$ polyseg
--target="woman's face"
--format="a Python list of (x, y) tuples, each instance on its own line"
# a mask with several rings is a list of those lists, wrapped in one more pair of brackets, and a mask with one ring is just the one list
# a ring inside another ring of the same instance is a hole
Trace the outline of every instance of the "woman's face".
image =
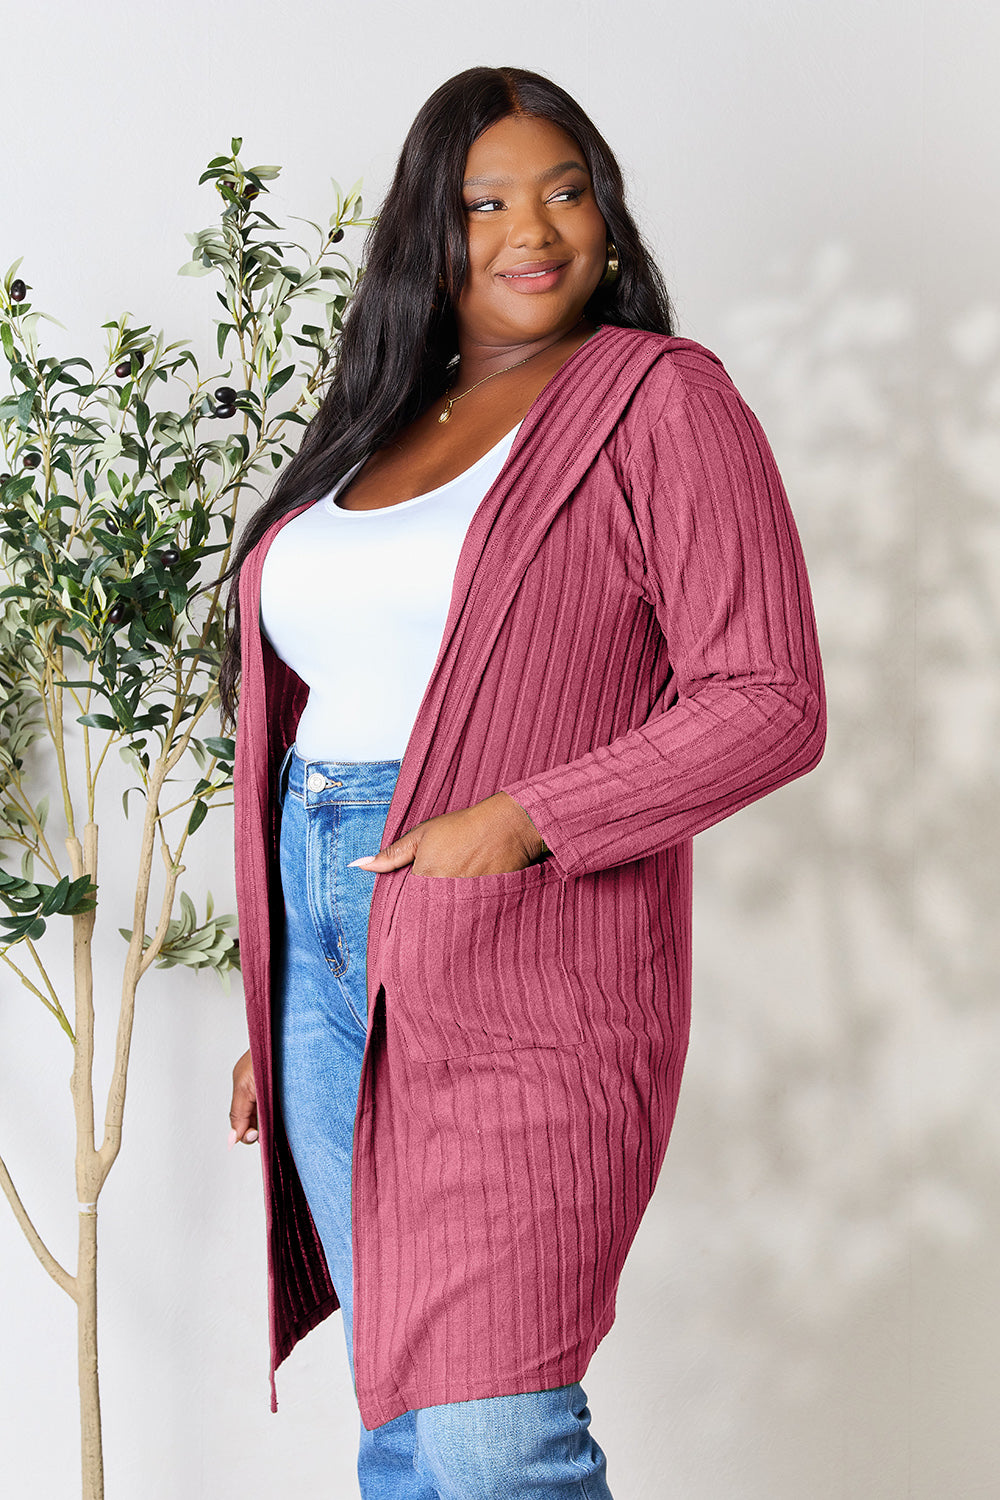
[[(484, 131), (468, 152), (463, 186), (468, 250), (468, 271), (455, 309), (461, 336), (490, 345), (519, 344), (573, 328), (602, 277), (606, 262), (607, 228), (595, 200), (583, 153), (575, 140), (547, 119), (511, 115)], [(550, 263), (556, 267), (540, 275), (524, 274)]]

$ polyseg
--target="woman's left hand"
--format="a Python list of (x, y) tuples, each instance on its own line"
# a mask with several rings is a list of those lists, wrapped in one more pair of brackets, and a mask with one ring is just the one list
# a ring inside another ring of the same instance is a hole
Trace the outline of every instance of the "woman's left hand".
[(548, 850), (527, 814), (507, 793), (498, 792), (469, 808), (447, 812), (417, 824), (375, 855), (355, 860), (352, 864), (376, 873), (385, 873), (412, 863), (414, 874), (433, 877), (470, 876), (516, 871), (538, 861)]

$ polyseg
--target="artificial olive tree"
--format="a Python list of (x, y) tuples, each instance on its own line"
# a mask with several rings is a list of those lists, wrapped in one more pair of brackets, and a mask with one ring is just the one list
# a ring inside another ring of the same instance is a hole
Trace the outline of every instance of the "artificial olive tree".
[[(221, 373), (204, 379), (193, 350), (121, 319), (107, 324), (107, 358), (99, 371), (82, 355), (62, 360), (41, 355), (31, 289), (14, 262), (0, 287), (0, 335), (10, 381), (0, 401), (0, 906), (0, 963), (53, 1016), (62, 1044), (71, 1048), (79, 1234), (75, 1271), (61, 1265), (36, 1227), (1, 1157), (0, 1182), (28, 1242), (51, 1277), (77, 1304), (84, 1500), (98, 1500), (104, 1493), (96, 1333), (98, 1204), (121, 1146), (137, 984), (153, 964), (211, 968), (225, 978), (240, 962), (233, 918), (178, 891), (186, 848), (212, 809), (230, 800), (234, 743), (213, 732), (223, 631), (222, 590), (213, 582), (226, 567), (239, 505), (294, 452), (292, 441), (316, 408), (358, 272), (338, 246), (348, 227), (364, 225), (359, 183), (343, 196), (335, 181), (336, 207), (314, 255), (290, 240), (258, 205), (278, 167), (243, 167), (236, 138), (230, 154), (213, 159), (199, 181), (213, 183), (223, 201), (220, 221), (188, 238), (194, 250), (180, 274), (218, 276), (224, 316), (215, 320)], [(130, 814), (142, 818), (131, 911), (119, 913), (103, 898), (98, 867), (99, 834)], [(112, 1005), (117, 1011), (117, 1034), (101, 1135), (95, 1134), (95, 1013)], [(120, 975), (94, 974), (90, 945), (97, 921), (125, 919)], [(49, 948), (70, 940), (73, 949), (71, 994), (52, 981)], [(56, 796), (39, 796), (38, 753), (46, 744), (54, 754)], [(129, 784), (121, 801), (106, 772), (115, 753), (126, 763)], [(186, 395), (180, 411), (157, 406), (171, 391)], [(312, 325), (296, 316), (312, 302), (322, 308)]]

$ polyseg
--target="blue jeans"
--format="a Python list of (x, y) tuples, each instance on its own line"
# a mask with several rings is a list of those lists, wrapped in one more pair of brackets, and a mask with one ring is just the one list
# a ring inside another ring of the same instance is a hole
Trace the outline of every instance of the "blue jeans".
[[(353, 1134), (367, 1019), (366, 969), (367, 925), (376, 874), (349, 866), (350, 861), (379, 850), (400, 761), (306, 762), (292, 749), (283, 766), (280, 860), (286, 922), (274, 1032), (276, 1094), (287, 1137), (342, 1307), (348, 1357), (353, 1381), (351, 1187)], [(590, 1415), (580, 1383), (547, 1391), (455, 1402), (409, 1411), (371, 1431), (360, 1426), (358, 1473), (363, 1500), (538, 1500), (544, 1497), (610, 1500), (604, 1454), (588, 1433)]]

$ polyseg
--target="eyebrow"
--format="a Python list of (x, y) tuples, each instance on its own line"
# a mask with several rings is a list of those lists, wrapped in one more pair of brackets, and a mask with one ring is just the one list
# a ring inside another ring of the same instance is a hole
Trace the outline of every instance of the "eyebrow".
[[(580, 162), (573, 158), (550, 167), (537, 175), (535, 181), (541, 183), (557, 176), (571, 169), (575, 169), (586, 172), (587, 168)], [(509, 186), (517, 180), (510, 177), (489, 177), (482, 176), (465, 179), (463, 188), (478, 186), (491, 186), (504, 187)]]

